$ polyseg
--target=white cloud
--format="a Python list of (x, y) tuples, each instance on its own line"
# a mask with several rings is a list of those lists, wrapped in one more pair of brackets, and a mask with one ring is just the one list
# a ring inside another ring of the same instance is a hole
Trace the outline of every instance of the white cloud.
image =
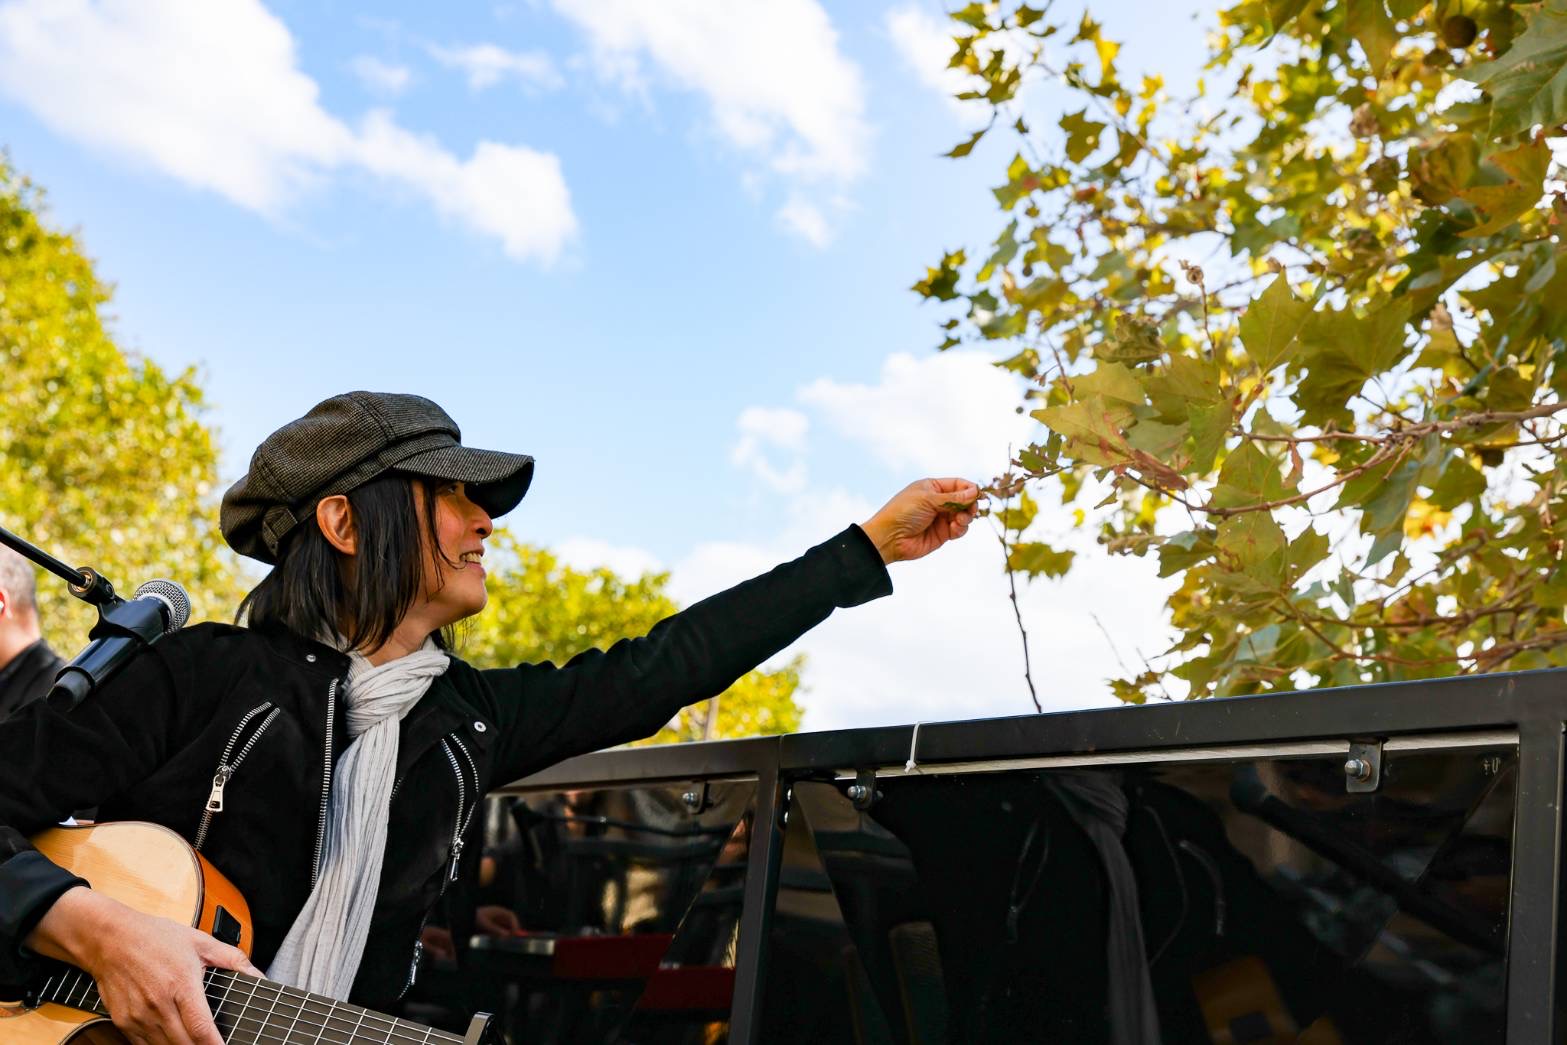
[(968, 88), (966, 73), (947, 67), (955, 47), (949, 20), (937, 17), (917, 6), (911, 5), (887, 11), (884, 23), (891, 40), (908, 67), (925, 86), (946, 96), (957, 106), (964, 106), (953, 95)]
[[(733, 464), (749, 469), (771, 487), (781, 492), (798, 492), (806, 485), (806, 467), (799, 455), (805, 450), (805, 439), (809, 426), (808, 418), (798, 411), (782, 408), (749, 407), (742, 412), (736, 423), (741, 436), (730, 454)], [(768, 458), (767, 448), (792, 452), (796, 458), (785, 468), (776, 467)]]
[(549, 263), (559, 255), (578, 228), (557, 158), (525, 148), (481, 141), (468, 161), (397, 126), (386, 113), (371, 113), (357, 132), (321, 107), (317, 83), (297, 67), (294, 42), (286, 26), (257, 0), (177, 0), (143, 5), (126, 0), (18, 0), (0, 7), (0, 92), (28, 108), (55, 131), (92, 148), (110, 152), (262, 213), (276, 215), (301, 193), (340, 170), (365, 169), (413, 191), (465, 228), (500, 241), (511, 257)]
[[(591, 65), (599, 77), (646, 101), (655, 82), (698, 94), (706, 100), (713, 130), (745, 159), (758, 161), (786, 184), (792, 196), (821, 183), (847, 184), (859, 178), (867, 168), (870, 132), (864, 116), (864, 82), (859, 68), (840, 51), (837, 31), (817, 0), (662, 0), (656, 4), (636, 0), (554, 1), (556, 11), (587, 33)], [(803, 202), (790, 202), (779, 215), (783, 227), (819, 245), (825, 241), (826, 223)]]
[(919, 358), (897, 352), (885, 359), (877, 385), (842, 383), (824, 377), (798, 390), (798, 401), (816, 410), (832, 429), (865, 445), (884, 465), (942, 475), (960, 474), (983, 482), (1005, 470), (1009, 445), (1015, 451), (1037, 435), (1038, 423), (1014, 412), (1021, 399), (1018, 380), (977, 352), (951, 352)]
[(498, 238), (510, 256), (552, 262), (578, 229), (558, 157), (523, 147), (480, 141), (468, 162), (459, 161), (432, 140), (400, 129), (386, 112), (375, 112), (366, 117), (359, 143), (359, 160), (367, 169), (418, 190), (444, 214), (469, 227)]
[(390, 97), (400, 94), (411, 84), (412, 72), (405, 66), (389, 63), (370, 55), (358, 55), (350, 63), (350, 69), (365, 87), (372, 92)]
[(541, 51), (511, 52), (492, 43), (457, 47), (429, 46), (430, 53), (439, 63), (463, 72), (470, 88), (475, 91), (483, 91), (508, 79), (513, 80), (527, 90), (557, 91), (566, 83), (549, 55)]
[(647, 573), (662, 572), (665, 568), (655, 556), (640, 548), (616, 544), (595, 538), (576, 536), (554, 545), (550, 549), (562, 563), (580, 571), (587, 571), (604, 566), (623, 578), (634, 579)]
[(777, 215), (779, 222), (789, 231), (819, 249), (824, 248), (831, 242), (832, 234), (826, 218), (816, 206), (797, 197), (789, 200)]

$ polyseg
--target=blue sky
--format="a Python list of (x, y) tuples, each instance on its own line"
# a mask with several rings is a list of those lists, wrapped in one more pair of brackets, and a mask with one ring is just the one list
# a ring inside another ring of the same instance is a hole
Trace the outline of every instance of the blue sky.
[[(516, 531), (584, 563), (667, 568), (687, 601), (792, 554), (862, 517), (908, 480), (934, 473), (989, 478), (1029, 427), (1008, 414), (1012, 392), (982, 356), (936, 356), (936, 312), (906, 289), (943, 250), (989, 241), (999, 225), (988, 190), (1009, 157), (983, 149), (965, 163), (940, 158), (977, 120), (942, 92), (938, 4), (594, 0), (594, 4), (378, 5), (233, 0), (145, 5), (77, 0), (0, 1), (0, 146), (49, 192), (52, 221), (73, 228), (117, 292), (112, 313), (120, 342), (170, 367), (199, 366), (222, 442), (224, 479), (237, 477), (257, 440), (324, 397), (356, 386), (420, 392), (445, 405), (472, 444), (525, 451), (539, 459), (534, 491), (509, 521)], [(1026, 710), (996, 542), (979, 531), (941, 560), (898, 567), (890, 604), (842, 615), (805, 641), (811, 727)], [(1158, 590), (1144, 563), (1105, 562), (1089, 543), (1082, 577), (1028, 591), (1036, 658), (1050, 665), (1054, 707), (1104, 703), (1103, 677), (1118, 670), (1105, 625), (1124, 659), (1159, 646)], [(1162, 73), (1177, 90), (1196, 74), (1203, 31), (1184, 4), (1093, 3), (1110, 36), (1123, 39), (1122, 69)], [(1039, 91), (1031, 104), (1053, 123), (1055, 96)]]

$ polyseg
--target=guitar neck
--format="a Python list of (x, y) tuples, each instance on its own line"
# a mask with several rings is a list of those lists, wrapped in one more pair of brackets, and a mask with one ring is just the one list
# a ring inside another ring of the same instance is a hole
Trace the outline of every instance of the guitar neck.
[[(204, 981), (207, 1000), (223, 1038), (232, 1045), (445, 1045), (462, 1045), (463, 1037), (392, 1017), (270, 981), (216, 968), (207, 970)], [(93, 978), (78, 969), (63, 966), (62, 971), (49, 977), (38, 990), (36, 1000), (108, 1016)]]

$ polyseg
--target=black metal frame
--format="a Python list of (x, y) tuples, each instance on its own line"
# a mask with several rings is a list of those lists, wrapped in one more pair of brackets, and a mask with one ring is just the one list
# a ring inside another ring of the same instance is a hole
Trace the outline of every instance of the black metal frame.
[(1245, 698), (848, 730), (778, 737), (623, 749), (580, 756), (509, 786), (511, 792), (750, 778), (758, 781), (757, 825), (742, 911), (731, 1042), (754, 1041), (771, 919), (782, 845), (781, 826), (792, 780), (873, 770), (901, 771), (910, 758), (932, 772), (947, 764), (1143, 752), (1156, 762), (1161, 751), (1312, 740), (1345, 741), (1467, 731), (1516, 730), (1519, 766), (1508, 940), (1508, 1042), (1554, 1042), (1567, 1031), (1566, 963), (1558, 957), (1567, 909), (1560, 901), (1563, 844), (1564, 731), (1567, 727), (1567, 669), (1548, 670), (1330, 689)]

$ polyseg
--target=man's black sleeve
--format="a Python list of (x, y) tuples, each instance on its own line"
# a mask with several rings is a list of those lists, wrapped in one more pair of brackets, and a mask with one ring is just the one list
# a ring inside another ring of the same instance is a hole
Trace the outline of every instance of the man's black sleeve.
[(21, 944), (59, 896), (72, 887), (89, 883), (48, 860), (28, 842), (28, 837), (71, 816), (72, 811), (96, 806), (149, 774), (165, 760), (181, 704), (176, 690), (192, 685), (190, 659), (178, 650), (179, 642), (169, 639), (133, 658), (116, 677), (68, 714), (38, 700), (0, 723), (0, 983), (23, 984), (35, 973), (37, 958)]
[(695, 604), (657, 624), (646, 637), (621, 640), (606, 650), (587, 650), (560, 667), (549, 662), (481, 672), (494, 705), (491, 711), (501, 728), (493, 784), (503, 784), (567, 757), (653, 735), (683, 707), (714, 696), (829, 616), (835, 608), (855, 606), (891, 593), (892, 585), (879, 552), (864, 531), (853, 525), (792, 561)]

